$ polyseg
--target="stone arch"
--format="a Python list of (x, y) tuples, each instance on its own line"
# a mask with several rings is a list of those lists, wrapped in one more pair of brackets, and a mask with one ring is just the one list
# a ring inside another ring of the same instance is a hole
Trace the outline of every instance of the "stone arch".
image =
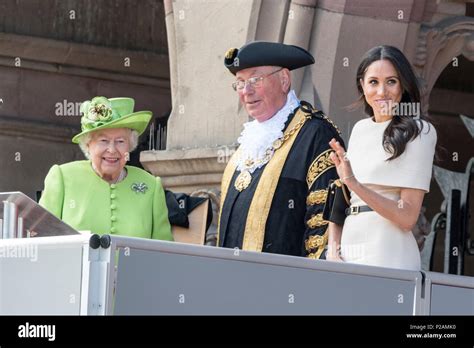
[(427, 112), (429, 105), (429, 95), (438, 78), (447, 65), (451, 63), (456, 56), (463, 55), (470, 61), (474, 61), (474, 18), (462, 16), (445, 18), (434, 25), (429, 25), (423, 24), (420, 29), (418, 43), (415, 56), (414, 65), (420, 77), (423, 86), (422, 97), (423, 112)]

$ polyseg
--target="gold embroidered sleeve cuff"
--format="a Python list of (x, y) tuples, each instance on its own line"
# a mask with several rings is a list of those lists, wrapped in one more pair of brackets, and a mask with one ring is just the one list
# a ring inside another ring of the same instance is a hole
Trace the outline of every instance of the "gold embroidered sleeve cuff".
[(319, 190), (315, 191), (312, 191), (307, 197), (307, 205), (310, 206), (318, 204), (323, 204), (326, 202), (327, 196), (327, 190)]
[(305, 247), (306, 251), (310, 252), (314, 249), (324, 246), (324, 236), (318, 235), (311, 235), (305, 242)]
[(315, 235), (309, 236), (309, 237), (305, 242), (305, 248), (308, 253), (307, 257), (310, 258), (316, 259), (320, 258), (321, 255), (324, 250), (324, 249), (327, 244), (328, 239), (328, 235), (326, 231), (323, 235)]
[(308, 227), (312, 229), (323, 226), (328, 224), (328, 221), (322, 219), (322, 213), (319, 214), (314, 215), (306, 222)]
[(320, 154), (313, 162), (310, 166), (308, 171), (306, 179), (309, 189), (317, 179), (325, 172), (331, 168), (336, 167), (332, 161), (329, 156), (333, 150), (329, 149)]

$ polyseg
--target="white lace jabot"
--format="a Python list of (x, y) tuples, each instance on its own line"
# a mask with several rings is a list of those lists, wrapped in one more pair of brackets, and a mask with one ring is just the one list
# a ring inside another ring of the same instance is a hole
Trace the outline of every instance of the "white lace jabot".
[[(300, 104), (293, 89), (288, 93), (286, 103), (273, 117), (263, 122), (259, 122), (255, 120), (245, 123), (243, 131), (238, 139), (240, 154), (236, 160), (236, 166), (239, 171), (246, 169), (251, 173), (264, 165), (269, 161), (257, 163), (257, 162), (265, 157), (266, 152), (272, 145), (275, 140), (283, 136), (283, 131), (285, 124), (289, 116)], [(245, 160), (252, 159), (257, 164), (251, 168), (245, 167)]]

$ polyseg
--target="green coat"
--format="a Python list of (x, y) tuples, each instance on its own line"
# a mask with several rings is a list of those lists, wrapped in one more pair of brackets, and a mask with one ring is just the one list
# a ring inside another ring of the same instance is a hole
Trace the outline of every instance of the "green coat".
[(143, 170), (135, 167), (127, 166), (128, 176), (118, 184), (110, 184), (103, 180), (93, 171), (90, 161), (76, 161), (61, 165), (54, 165), (50, 170), (45, 179), (45, 187), (39, 203), (43, 207), (75, 229), (81, 231), (90, 231), (97, 234), (111, 234), (166, 240), (173, 240), (163, 188), (159, 177), (155, 177)]

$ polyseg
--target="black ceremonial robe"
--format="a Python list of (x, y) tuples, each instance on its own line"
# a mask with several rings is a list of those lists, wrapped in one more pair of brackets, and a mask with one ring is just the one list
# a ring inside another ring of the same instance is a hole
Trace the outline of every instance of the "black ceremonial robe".
[[(315, 258), (325, 258), (324, 250), (328, 241), (327, 230), (328, 222), (322, 219), (322, 213), (327, 194), (329, 180), (337, 178), (335, 166), (329, 158), (330, 151), (329, 142), (334, 137), (344, 146), (337, 127), (323, 113), (312, 108), (309, 103), (301, 102), (301, 106), (294, 110), (286, 122), (284, 132), (293, 128), (300, 119), (306, 120), (298, 132), (292, 135), (281, 147), (277, 149), (269, 162), (252, 173), (252, 179), (249, 186), (240, 193), (234, 186), (235, 180), (240, 173), (231, 159), (225, 170), (222, 182), (221, 210), (219, 216), (218, 246), (232, 248)], [(238, 151), (233, 156), (238, 156)]]

